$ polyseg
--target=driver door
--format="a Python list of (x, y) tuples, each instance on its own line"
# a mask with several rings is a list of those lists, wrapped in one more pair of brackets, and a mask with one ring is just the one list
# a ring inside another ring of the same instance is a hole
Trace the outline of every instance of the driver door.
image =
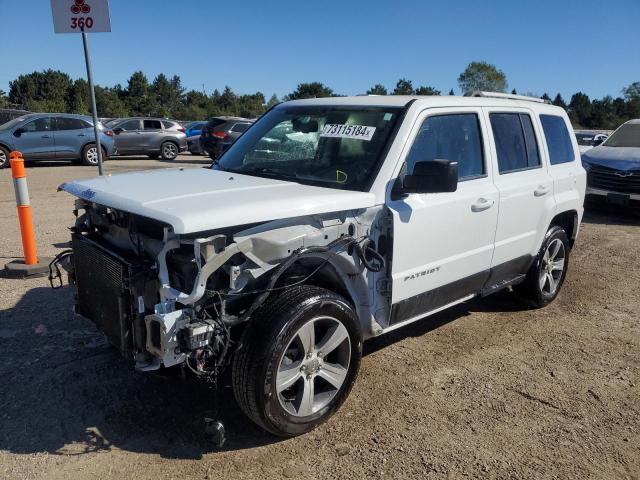
[(142, 150), (141, 143), (142, 130), (141, 129), (141, 121), (138, 119), (131, 119), (123, 122), (115, 127), (113, 130), (115, 134), (114, 138), (118, 154), (135, 154), (137, 151)]
[(412, 171), (414, 162), (438, 159), (458, 161), (459, 181), (456, 192), (425, 194), (410, 194), (400, 198), (392, 198), (388, 204), (393, 216), (394, 230), (392, 274), (392, 310), (390, 325), (411, 321), (426, 313), (463, 299), (480, 291), (489, 277), (498, 217), (498, 192), (493, 183), (489, 148), (481, 108), (433, 108), (425, 111), (420, 115), (412, 133), (413, 140), (409, 142), (410, 148), (406, 151), (400, 175)]
[(14, 145), (14, 149), (22, 152), (25, 159), (30, 160), (46, 160), (55, 158), (55, 141), (52, 126), (52, 122), (51, 117), (43, 117), (37, 118), (22, 126), (20, 135), (15, 137)]

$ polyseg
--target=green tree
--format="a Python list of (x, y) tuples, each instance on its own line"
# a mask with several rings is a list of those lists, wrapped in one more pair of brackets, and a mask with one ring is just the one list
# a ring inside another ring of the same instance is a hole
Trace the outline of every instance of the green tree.
[(242, 117), (249, 118), (256, 118), (264, 113), (265, 96), (260, 92), (256, 92), (255, 94), (243, 95), (239, 97), (237, 114)]
[(394, 95), (413, 95), (414, 91), (413, 86), (411, 81), (404, 78), (401, 78), (397, 83), (392, 93)]
[(65, 73), (49, 69), (42, 72), (34, 72), (25, 75), (21, 75), (15, 80), (10, 83), (9, 99), (11, 103), (18, 105), (33, 111), (52, 112), (66, 112), (66, 103), (72, 84), (70, 76)]
[(124, 101), (120, 98), (118, 90), (115, 88), (108, 88), (99, 86), (95, 86), (96, 105), (99, 116), (112, 118), (129, 116), (129, 111)]
[(478, 91), (505, 92), (507, 88), (507, 81), (506, 76), (503, 71), (499, 70), (496, 66), (483, 61), (478, 62), (471, 62), (458, 78), (459, 87), (463, 93)]
[(331, 97), (335, 95), (332, 89), (320, 82), (312, 82), (310, 83), (302, 83), (298, 85), (295, 91), (285, 96), (285, 100), (290, 100), (312, 98), (316, 98)]
[(551, 99), (549, 95), (545, 92), (540, 98), (543, 100), (548, 101), (546, 102), (551, 102)]
[(6, 108), (9, 104), (9, 100), (7, 95), (5, 91), (1, 89), (0, 90), (0, 108)]
[(553, 102), (552, 100), (553, 105), (560, 107), (566, 110), (567, 109), (567, 105), (560, 93), (557, 93), (557, 94), (553, 100)]
[[(73, 82), (71, 87), (69, 90), (66, 104), (66, 112), (70, 113), (85, 114), (90, 114), (90, 92), (88, 82), (83, 79), (78, 79)], [(102, 115), (101, 110), (97, 111)]]
[(143, 72), (137, 71), (132, 74), (128, 82), (126, 97), (126, 103), (129, 111), (132, 116), (150, 116), (156, 109), (155, 95), (150, 86), (146, 77)]
[(454, 96), (455, 94), (453, 87), (452, 90), (451, 88), (448, 95), (450, 96)]
[(640, 118), (640, 82), (635, 82), (630, 85), (626, 87), (622, 91), (627, 103), (627, 118)]
[(589, 119), (591, 115), (591, 102), (588, 96), (581, 92), (579, 92), (573, 95), (568, 106), (568, 110), (571, 121), (574, 127), (586, 127), (590, 124)]
[(416, 95), (435, 96), (439, 95), (442, 93), (440, 91), (432, 87), (428, 86), (422, 86), (415, 89), (415, 93)]
[(517, 95), (517, 92), (515, 88), (513, 88), (511, 92), (512, 95)]
[(265, 109), (269, 109), (276, 105), (280, 103), (280, 101), (275, 93), (270, 98), (266, 105), (265, 104)]
[(387, 88), (380, 84), (376, 84), (365, 93), (368, 95), (388, 95), (388, 94)]

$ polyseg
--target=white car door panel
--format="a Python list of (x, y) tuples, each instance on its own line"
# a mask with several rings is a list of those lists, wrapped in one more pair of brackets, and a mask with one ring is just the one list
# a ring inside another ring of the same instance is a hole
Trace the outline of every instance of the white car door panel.
[(398, 323), (461, 298), (471, 292), (479, 291), (488, 278), (494, 246), (494, 240), (498, 216), (498, 192), (493, 183), (482, 113), (479, 108), (426, 109), (419, 117), (402, 158), (400, 176), (407, 171), (411, 172), (414, 161), (441, 159), (458, 161), (461, 179), (456, 192), (421, 194), (412, 194), (387, 202), (393, 216), (394, 228), (392, 275), (393, 292), (392, 299), (393, 306), (391, 324)]
[(542, 146), (541, 137), (534, 114), (526, 108), (514, 109), (485, 108), (486, 122), (491, 134), (490, 139), (492, 155), (496, 160), (494, 164), (494, 183), (499, 192), (499, 215), (495, 239), (495, 250), (492, 263), (493, 269), (509, 272), (508, 264), (514, 265), (514, 271), (526, 266), (525, 260), (536, 255), (547, 229), (549, 220), (548, 213), (554, 211), (555, 201), (554, 196), (553, 181), (548, 171), (546, 159)]

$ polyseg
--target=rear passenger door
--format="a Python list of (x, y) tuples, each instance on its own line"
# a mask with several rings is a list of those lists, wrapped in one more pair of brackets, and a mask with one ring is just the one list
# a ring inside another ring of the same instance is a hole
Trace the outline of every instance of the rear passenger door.
[(56, 147), (56, 159), (76, 159), (80, 157), (82, 147), (92, 139), (92, 126), (87, 122), (79, 118), (58, 116), (51, 119), (55, 122), (54, 134)]
[(499, 215), (495, 241), (495, 250), (492, 262), (492, 276), (488, 283), (488, 288), (500, 281), (512, 279), (519, 274), (524, 273), (540, 247), (548, 226), (548, 214), (554, 210), (553, 182), (544, 159), (541, 138), (533, 112), (527, 109), (484, 108), (487, 121), (491, 133), (492, 155), (494, 159), (494, 183), (499, 193)]
[(398, 324), (468, 296), (481, 290), (489, 275), (498, 215), (498, 192), (494, 185), (490, 168), (490, 155), (486, 140), (487, 133), (480, 108), (435, 108), (427, 110), (420, 115), (408, 142), (409, 148), (399, 175), (412, 172), (415, 162), (439, 159), (458, 161), (459, 181), (456, 192), (425, 194), (411, 194), (388, 201), (388, 206), (393, 215), (394, 231), (392, 273), (393, 284), (391, 324)]
[(152, 119), (143, 119), (143, 127), (142, 134), (140, 137), (141, 146), (144, 151), (158, 151), (164, 137), (164, 132), (162, 123), (160, 120)]

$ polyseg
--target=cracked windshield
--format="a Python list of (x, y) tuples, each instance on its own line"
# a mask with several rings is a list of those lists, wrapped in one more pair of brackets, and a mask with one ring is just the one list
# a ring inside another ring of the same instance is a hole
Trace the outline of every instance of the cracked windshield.
[(400, 108), (368, 108), (364, 109), (315, 107), (279, 107), (268, 113), (246, 132), (220, 159), (214, 168), (237, 173), (268, 177), (333, 188), (352, 190), (367, 190), (375, 175), (384, 150), (399, 114)]

